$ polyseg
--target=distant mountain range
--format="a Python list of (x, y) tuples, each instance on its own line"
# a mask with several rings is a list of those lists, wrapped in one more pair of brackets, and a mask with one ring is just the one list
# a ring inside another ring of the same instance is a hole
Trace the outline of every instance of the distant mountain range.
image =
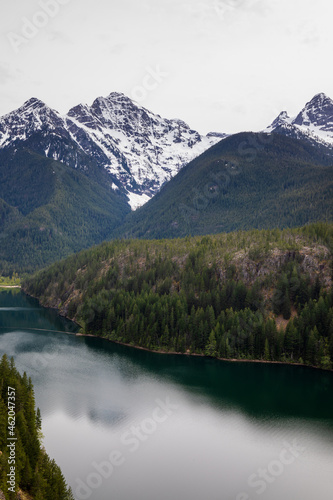
[[(223, 133), (210, 133), (204, 136), (193, 130), (184, 122), (178, 119), (171, 120), (162, 118), (134, 102), (123, 94), (114, 92), (105, 98), (98, 97), (91, 106), (81, 104), (73, 107), (64, 117), (36, 98), (30, 99), (20, 108), (0, 118), (0, 150), (13, 146), (26, 147), (39, 154), (61, 162), (73, 168), (81, 170), (92, 178), (105, 178), (100, 172), (105, 171), (109, 174), (107, 183), (112, 190), (119, 190), (125, 194), (132, 209), (142, 205), (158, 192), (162, 185), (176, 175), (183, 166), (228, 135)], [(285, 110), (263, 132), (274, 132), (309, 141), (333, 146), (333, 101), (321, 92), (307, 103), (296, 117), (290, 118)]]
[(245, 133), (232, 135), (213, 133), (202, 136), (180, 120), (168, 120), (152, 113), (122, 94), (113, 93), (105, 98), (97, 98), (91, 106), (78, 105), (63, 116), (37, 99), (30, 99), (20, 108), (0, 118), (0, 273), (13, 270), (30, 271), (79, 250), (113, 237), (173, 237), (253, 228), (290, 227), (320, 220), (333, 221), (333, 101), (324, 94), (318, 94), (292, 119), (283, 111), (263, 133)]
[(303, 139), (297, 139), (278, 133), (267, 134), (249, 133), (239, 133), (231, 136), (221, 141), (187, 165), (156, 194), (146, 205), (129, 214), (124, 222), (112, 232), (114, 237), (140, 238), (172, 238), (202, 234), (212, 234), (237, 230), (282, 228), (299, 226), (320, 220), (333, 221), (333, 150), (326, 145), (319, 144), (315, 145)]
[(291, 137), (304, 139), (310, 142), (333, 146), (333, 101), (323, 93), (319, 93), (312, 98), (299, 113), (296, 117), (290, 117), (286, 111), (282, 111), (279, 115), (265, 131), (266, 133), (277, 132)]
[[(204, 136), (193, 130), (184, 122), (178, 119), (173, 120), (162, 118), (134, 102), (123, 94), (114, 92), (108, 96), (97, 98), (91, 106), (81, 104), (74, 107), (63, 116), (38, 99), (33, 98), (24, 103), (22, 107), (0, 118), (0, 150), (13, 146), (25, 146), (37, 153), (55, 160), (94, 176), (98, 170), (106, 170), (109, 175), (109, 184), (112, 189), (119, 189), (126, 193), (132, 210), (147, 201), (186, 164), (223, 138), (228, 136), (223, 133), (210, 133)], [(333, 145), (333, 101), (321, 92), (308, 102), (295, 118), (290, 118), (286, 111), (282, 112), (264, 132), (276, 132), (293, 137)]]
[(160, 188), (163, 184), (176, 174), (183, 166), (227, 135), (213, 133), (203, 136), (178, 119), (171, 120), (162, 118), (135, 103), (123, 94), (113, 92), (106, 98), (98, 97), (91, 106), (81, 104), (73, 107), (64, 117), (36, 98), (30, 99), (20, 108), (0, 118), (0, 149), (11, 147), (26, 147), (39, 154), (61, 162), (73, 168), (78, 169), (95, 178), (100, 176), (102, 169), (109, 174), (108, 184), (111, 189), (120, 191), (127, 195), (129, 205), (134, 209), (148, 201)]
[(29, 272), (82, 249), (111, 238), (113, 229), (121, 223), (130, 211), (126, 198), (118, 192), (114, 192), (83, 173), (68, 166), (25, 149), (10, 149), (0, 151), (0, 274), (9, 273), (15, 270)]

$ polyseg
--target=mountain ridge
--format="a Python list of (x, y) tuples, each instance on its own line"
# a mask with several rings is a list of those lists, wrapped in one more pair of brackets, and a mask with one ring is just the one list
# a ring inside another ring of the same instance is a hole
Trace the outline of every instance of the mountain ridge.
[(218, 143), (188, 164), (174, 177), (145, 205), (138, 210), (129, 214), (122, 225), (113, 231), (113, 237), (140, 238), (174, 238), (197, 235), (213, 234), (238, 230), (294, 227), (321, 220), (333, 220), (333, 155), (327, 146), (315, 146), (307, 141), (288, 137), (282, 134), (239, 133), (231, 136)]
[[(113, 93), (106, 98), (97, 98), (91, 106), (81, 105), (72, 108), (65, 117), (36, 98), (32, 98), (21, 107), (19, 113), (11, 112), (0, 119), (0, 223), (1, 232), (0, 263), (4, 272), (31, 270), (105, 239), (115, 238), (167, 238), (232, 231), (240, 229), (300, 226), (312, 222), (333, 220), (333, 146), (309, 131), (303, 132), (312, 123), (330, 132), (331, 100), (323, 94), (316, 95), (293, 120), (285, 111), (280, 114), (269, 131), (262, 133), (244, 133), (227, 136), (212, 132), (205, 136), (215, 144), (207, 149), (198, 133), (191, 129), (181, 120), (166, 120), (137, 105), (123, 94)], [(195, 159), (181, 166), (181, 159), (178, 154), (179, 173), (169, 152), (183, 151), (182, 159), (195, 149)], [(130, 214), (130, 209), (148, 200), (145, 206)], [(153, 168), (149, 158), (163, 159)], [(107, 168), (111, 161), (113, 171)], [(205, 150), (198, 156), (200, 147)], [(146, 160), (148, 168), (142, 166)], [(172, 177), (167, 183), (166, 176)], [(302, 125), (292, 123), (296, 120)]]
[(109, 187), (115, 190), (119, 189), (127, 195), (132, 210), (147, 201), (172, 177), (187, 163), (199, 154), (223, 138), (226, 134), (214, 133), (203, 136), (188, 126), (184, 121), (177, 119), (169, 120), (151, 112), (120, 93), (114, 92), (105, 97), (97, 97), (91, 105), (80, 104), (71, 108), (67, 114), (63, 115), (52, 109), (37, 98), (31, 98), (16, 110), (0, 118), (0, 149), (26, 143), (36, 152), (75, 168), (79, 168), (86, 173), (93, 171), (95, 176), (101, 177), (107, 172)]
[(326, 145), (333, 148), (333, 100), (324, 93), (318, 93), (309, 101), (305, 105), (301, 111), (294, 117), (290, 117), (286, 111), (282, 111), (278, 116), (264, 131), (268, 133), (275, 132), (283, 134), (292, 137), (305, 139), (311, 142), (315, 142)]
[(14, 271), (29, 272), (82, 249), (91, 246), (111, 237), (111, 231), (115, 226), (120, 224), (124, 217), (130, 210), (124, 196), (117, 191), (113, 192), (87, 176), (61, 163), (24, 149), (16, 149), (16, 151), (0, 150), (0, 274), (7, 274)]
[[(144, 204), (151, 198), (188, 163), (214, 145), (229, 136), (223, 133), (213, 132), (203, 135), (192, 129), (181, 119), (166, 119), (148, 110), (120, 92), (111, 92), (108, 96), (96, 98), (91, 105), (79, 104), (73, 107), (64, 115), (46, 105), (44, 102), (34, 97), (25, 102), (22, 106), (0, 118), (0, 150), (13, 146), (26, 146), (37, 153), (61, 162), (73, 168), (82, 170), (86, 174), (112, 190), (118, 190), (127, 196), (128, 203), (133, 210)], [(282, 111), (278, 116), (263, 132), (268, 133), (276, 133), (326, 146), (333, 150), (333, 101), (322, 92), (314, 96), (294, 118), (290, 117), (286, 111)]]
[(332, 275), (333, 225), (318, 223), (295, 229), (240, 232), (169, 240), (115, 240), (79, 253), (40, 271), (23, 282), (23, 291), (39, 299), (45, 307), (57, 308), (61, 314), (77, 322), (85, 335), (103, 337), (109, 340), (155, 351), (201, 355), (226, 359), (259, 360), (305, 364), (332, 370), (333, 352), (333, 326), (331, 322), (333, 310)]

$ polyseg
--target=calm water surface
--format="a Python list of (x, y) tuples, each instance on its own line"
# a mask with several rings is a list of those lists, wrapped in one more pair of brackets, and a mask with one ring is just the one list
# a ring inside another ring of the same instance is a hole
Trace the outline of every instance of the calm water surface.
[(77, 499), (112, 500), (333, 500), (333, 374), (311, 369), (278, 365), (221, 362), (202, 358), (155, 354), (114, 344), (98, 339), (74, 336), (75, 325), (58, 317), (54, 312), (40, 308), (37, 302), (20, 293), (2, 292), (0, 296), (0, 352), (14, 357), (17, 368), (31, 376), (35, 389), (36, 403), (42, 411), (44, 443), (48, 453), (60, 466)]

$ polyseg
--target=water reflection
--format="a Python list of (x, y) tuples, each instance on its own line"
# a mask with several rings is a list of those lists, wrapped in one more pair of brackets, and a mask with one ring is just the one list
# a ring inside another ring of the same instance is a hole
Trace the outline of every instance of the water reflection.
[(20, 330), (21, 329), (27, 330), (31, 329), (35, 330), (58, 331), (72, 333), (77, 332), (79, 328), (76, 324), (65, 319), (58, 315), (56, 311), (51, 309), (41, 308), (37, 300), (26, 295), (24, 293), (11, 290), (0, 291), (0, 331)]
[[(115, 344), (102, 339), (86, 337), (65, 336), (58, 331), (73, 333), (78, 330), (78, 326), (58, 316), (55, 311), (38, 307), (38, 301), (23, 294), (0, 293), (0, 351), (17, 357), (26, 371), (32, 374), (37, 382), (46, 382), (54, 387), (57, 403), (64, 398), (64, 393), (70, 393), (78, 412), (85, 411), (89, 419), (111, 425), (121, 418), (124, 398), (117, 394), (124, 387), (135, 387), (136, 382), (143, 380), (175, 384), (180, 388), (216, 407), (241, 412), (251, 418), (295, 418), (319, 420), (333, 426), (333, 373), (308, 368), (282, 365), (224, 362), (200, 357), (159, 354)], [(113, 389), (113, 401), (121, 401), (118, 409), (99, 408), (97, 401), (108, 393), (110, 381)]]
[(157, 354), (146, 351), (110, 343), (102, 339), (95, 339), (86, 336), (83, 341), (93, 352), (110, 352), (126, 360), (125, 366), (127, 371), (129, 361), (131, 368), (131, 372), (135, 372), (134, 367), (138, 367), (154, 378), (161, 380), (166, 379), (171, 382), (184, 386), (194, 394), (202, 394), (211, 399), (213, 404), (222, 407), (237, 408), (251, 417), (262, 418), (271, 416), (275, 418), (303, 418), (324, 420), (333, 425), (333, 373), (305, 367), (296, 367), (277, 364), (235, 362), (225, 362), (201, 357)]
[[(39, 308), (36, 301), (22, 294), (0, 294), (0, 311), (0, 355), (14, 356), (17, 368), (31, 376), (35, 389), (37, 405), (41, 408), (46, 450), (57, 460), (75, 492), (79, 478), (85, 485), (90, 473), (96, 471), (91, 463), (101, 464), (115, 450), (120, 450), (126, 460), (123, 466), (91, 493), (90, 500), (105, 500), (113, 497), (119, 500), (169, 500), (176, 497), (185, 500), (236, 500), (243, 490), (247, 495), (246, 500), (258, 497), (248, 484), (249, 477), (278, 458), (285, 441), (297, 440), (307, 451), (261, 496), (264, 500), (332, 498), (333, 410), (333, 374), (307, 368), (279, 365), (221, 362), (207, 358), (158, 354), (114, 344), (101, 339), (63, 334), (77, 331), (77, 326), (57, 316), (55, 312)], [(158, 400), (165, 402), (169, 399), (178, 409), (151, 434), (147, 433), (134, 454), (121, 436), (132, 436), (137, 429), (148, 429)]]

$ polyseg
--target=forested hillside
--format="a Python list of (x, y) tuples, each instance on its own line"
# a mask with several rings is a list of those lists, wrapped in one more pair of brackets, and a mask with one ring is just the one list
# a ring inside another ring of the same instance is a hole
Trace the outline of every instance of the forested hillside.
[(30, 272), (68, 255), (109, 238), (113, 228), (123, 220), (124, 215), (130, 211), (124, 196), (78, 171), (60, 163), (38, 155), (27, 150), (7, 151), (0, 151), (0, 274), (8, 274), (12, 272)]
[(319, 145), (314, 146), (301, 140), (289, 138), (278, 134), (265, 134), (241, 133), (226, 138), (192, 161), (164, 186), (158, 194), (144, 206), (128, 216), (126, 221), (113, 232), (114, 236), (148, 238), (183, 237), (187, 235), (214, 234), (226, 231), (295, 227), (322, 220), (333, 221), (333, 149)]
[(22, 490), (32, 496), (24, 497), (34, 500), (74, 500), (71, 491), (68, 487), (60, 469), (56, 464), (46, 453), (41, 443), (41, 418), (39, 408), (36, 412), (33, 387), (30, 378), (24, 373), (22, 377), (16, 369), (13, 360), (9, 361), (5, 354), (0, 361), (0, 495), (2, 499), (1, 493), (5, 495), (6, 500), (13, 500), (21, 497)]
[(168, 238), (200, 234), (215, 234), (224, 231), (294, 227), (318, 221), (333, 221), (333, 154), (330, 148), (275, 134), (246, 134), (235, 134), (221, 141), (183, 168), (153, 199), (140, 209), (131, 213), (126, 196), (120, 188), (111, 184), (112, 180), (103, 169), (98, 170), (96, 166), (85, 173), (34, 153), (28, 149), (10, 148), (0, 152), (0, 274), (9, 275), (13, 272), (32, 272), (72, 253), (115, 237)]
[(311, 224), (298, 229), (239, 232), (209, 236), (170, 240), (123, 240), (106, 243), (57, 263), (26, 280), (23, 287), (26, 292), (40, 299), (43, 305), (58, 308), (62, 314), (77, 321), (85, 333), (155, 350), (203, 354), (216, 357), (305, 363), (323, 368), (331, 368), (333, 359), (333, 304), (332, 279), (333, 224)]

